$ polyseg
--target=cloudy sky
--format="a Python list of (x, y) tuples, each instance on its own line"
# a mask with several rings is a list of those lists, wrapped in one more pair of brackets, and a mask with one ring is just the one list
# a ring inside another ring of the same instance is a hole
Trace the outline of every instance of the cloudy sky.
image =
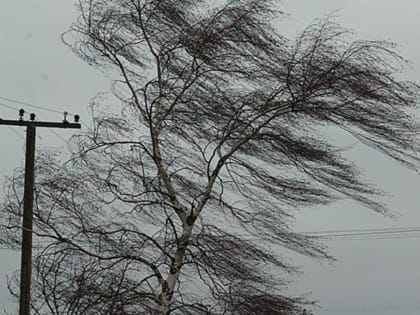
[[(11, 119), (17, 118), (17, 109), (21, 107), (36, 113), (39, 119), (61, 121), (63, 111), (80, 113), (85, 121), (89, 120), (86, 108), (90, 99), (99, 92), (108, 90), (109, 82), (99, 73), (90, 68), (71, 53), (61, 42), (60, 36), (69, 26), (76, 16), (72, 0), (0, 0), (0, 118)], [(306, 293), (309, 298), (320, 301), (316, 314), (323, 315), (386, 315), (390, 314), (417, 315), (420, 309), (420, 238), (400, 238), (396, 236), (385, 239), (331, 240), (326, 242), (338, 262), (331, 264), (314, 262), (298, 256), (293, 258), (293, 262), (302, 266), (302, 273), (290, 290), (297, 294)], [(279, 26), (279, 31), (292, 36), (313, 20), (337, 10), (338, 20), (342, 25), (356, 30), (356, 39), (386, 39), (398, 43), (401, 54), (412, 62), (410, 67), (400, 78), (420, 81), (420, 1), (414, 0), (283, 0), (283, 9), (291, 15)], [(329, 208), (307, 209), (297, 214), (296, 229), (300, 231), (318, 231), (420, 227), (419, 203), (416, 198), (419, 194), (420, 177), (408, 171), (392, 161), (348, 138), (343, 138), (343, 146), (351, 147), (347, 155), (355, 160), (365, 171), (366, 176), (390, 194), (384, 200), (395, 212), (395, 219), (386, 218), (350, 202), (340, 202)], [(23, 163), (25, 133), (23, 129), (0, 126), (1, 161), (0, 166), (0, 181)], [(19, 268), (19, 254), (0, 249), (0, 306), (9, 307), (5, 275)], [(49, 130), (38, 130), (38, 147), (65, 147), (64, 139), (68, 138), (73, 132), (59, 129), (54, 133)], [(51, 109), (47, 111), (13, 103), (4, 98), (22, 101)]]

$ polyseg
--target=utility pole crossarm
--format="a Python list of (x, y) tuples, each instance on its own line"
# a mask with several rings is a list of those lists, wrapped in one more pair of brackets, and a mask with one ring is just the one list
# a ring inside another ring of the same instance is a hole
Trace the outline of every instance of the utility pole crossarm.
[(52, 122), (38, 121), (16, 120), (8, 120), (0, 119), (0, 125), (19, 126), (29, 126), (38, 127), (57, 128), (76, 129), (80, 129), (82, 124), (78, 123), (71, 123), (67, 121), (59, 122)]

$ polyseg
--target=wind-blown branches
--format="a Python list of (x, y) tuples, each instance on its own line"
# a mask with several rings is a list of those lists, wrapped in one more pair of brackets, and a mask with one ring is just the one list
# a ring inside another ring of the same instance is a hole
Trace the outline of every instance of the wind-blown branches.
[[(269, 250), (269, 244), (276, 244), (310, 257), (331, 259), (317, 239), (296, 233), (291, 228), (293, 213), (297, 208), (329, 204), (340, 198), (351, 198), (380, 213), (389, 212), (377, 199), (382, 192), (362, 179), (361, 172), (328, 137), (327, 130), (341, 129), (407, 166), (417, 168), (419, 145), (416, 139), (420, 126), (409, 110), (415, 107), (418, 90), (417, 84), (395, 80), (395, 74), (405, 62), (389, 43), (380, 41), (351, 41), (351, 33), (329, 19), (316, 21), (293, 41), (278, 35), (272, 19), (280, 14), (271, 1), (251, 0), (220, 1), (219, 6), (209, 7), (206, 1), (164, 0), (83, 0), (79, 4), (80, 17), (64, 37), (65, 43), (81, 58), (116, 79), (111, 90), (118, 100), (107, 112), (93, 99), (93, 129), (73, 138), (73, 158), (64, 164), (46, 154), (38, 160), (34, 238), (38, 243), (36, 271), (39, 277), (34, 289), (40, 302), (32, 306), (40, 313), (82, 314), (302, 314), (306, 300), (280, 294), (288, 282), (278, 276), (296, 271), (280, 254)], [(3, 211), (2, 228), (8, 229), (8, 241), (18, 241), (20, 209), (20, 188), (17, 176)]]

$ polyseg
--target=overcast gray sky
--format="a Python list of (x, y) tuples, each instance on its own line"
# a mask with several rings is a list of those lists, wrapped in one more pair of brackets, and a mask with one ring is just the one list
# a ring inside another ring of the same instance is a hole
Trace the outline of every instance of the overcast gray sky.
[[(109, 83), (103, 76), (78, 59), (61, 43), (60, 36), (68, 27), (76, 16), (72, 0), (0, 0), (0, 97), (6, 97), (40, 105), (59, 111), (79, 112), (88, 121), (86, 108), (90, 99), (98, 92), (108, 90)], [(316, 315), (389, 315), (418, 315), (420, 311), (420, 238), (406, 239), (391, 238), (386, 240), (329, 241), (330, 252), (339, 260), (334, 264), (321, 264), (299, 257), (294, 257), (292, 261), (303, 266), (303, 272), (290, 290), (294, 293), (307, 293), (310, 298), (320, 301)], [(340, 24), (356, 31), (355, 39), (387, 39), (398, 43), (401, 54), (412, 62), (410, 70), (400, 76), (404, 79), (420, 81), (420, 1), (413, 0), (283, 0), (284, 10), (290, 14), (289, 18), (279, 26), (279, 31), (291, 35), (295, 34), (314, 19), (338, 9)], [(420, 178), (417, 174), (411, 173), (394, 162), (348, 138), (341, 137), (344, 145), (354, 145), (348, 153), (365, 171), (367, 177), (392, 195), (384, 200), (398, 213), (395, 220), (381, 216), (350, 202), (342, 202), (328, 208), (307, 209), (297, 214), (296, 229), (300, 231), (315, 231), (405, 227), (420, 227), (420, 215), (418, 201)], [(0, 131), (1, 156), (0, 165), (0, 185), (4, 176), (9, 175), (16, 166), (22, 165), (24, 149), (24, 129), (1, 126)], [(7, 306), (8, 300), (5, 275), (19, 268), (19, 256), (9, 251), (0, 250), (0, 306)], [(65, 146), (64, 142), (48, 130), (39, 130), (38, 147), (50, 147)], [(40, 119), (61, 121), (61, 114), (23, 106), (26, 110), (36, 112)], [(17, 111), (0, 105), (0, 118), (17, 118)], [(61, 137), (68, 138), (73, 131), (57, 130)], [(17, 108), (21, 106), (0, 99), (0, 103)]]

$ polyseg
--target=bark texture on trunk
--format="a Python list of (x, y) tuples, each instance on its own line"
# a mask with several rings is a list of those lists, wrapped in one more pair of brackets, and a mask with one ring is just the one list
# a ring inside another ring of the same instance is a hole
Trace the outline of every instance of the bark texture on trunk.
[(164, 282), (162, 286), (162, 292), (159, 297), (160, 302), (158, 315), (168, 315), (170, 312), (170, 307), (172, 300), (176, 284), (178, 281), (181, 269), (185, 254), (186, 248), (190, 239), (192, 231), (192, 226), (186, 224), (183, 229), (183, 233), (179, 241), (177, 249), (173, 260), (170, 269), (169, 274), (167, 278)]

